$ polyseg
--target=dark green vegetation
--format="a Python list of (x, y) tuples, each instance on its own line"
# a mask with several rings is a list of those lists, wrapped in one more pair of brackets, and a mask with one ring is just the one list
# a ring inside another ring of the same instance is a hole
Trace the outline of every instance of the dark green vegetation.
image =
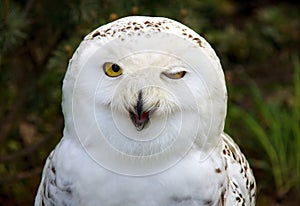
[(257, 179), (258, 189), (258, 205), (296, 205), (300, 200), (300, 69), (299, 61), (300, 49), (300, 5), (297, 0), (283, 1), (269, 0), (257, 1), (187, 0), (183, 1), (163, 0), (126, 0), (122, 1), (112, 0), (68, 0), (0, 0), (0, 154), (0, 205), (32, 205), (45, 158), (62, 136), (61, 91), (61, 83), (67, 67), (68, 60), (84, 36), (96, 27), (116, 18), (129, 15), (145, 15), (166, 16), (182, 22), (203, 35), (212, 45), (220, 57), (226, 76), (228, 86), (229, 102), (226, 131), (233, 136), (250, 161)]

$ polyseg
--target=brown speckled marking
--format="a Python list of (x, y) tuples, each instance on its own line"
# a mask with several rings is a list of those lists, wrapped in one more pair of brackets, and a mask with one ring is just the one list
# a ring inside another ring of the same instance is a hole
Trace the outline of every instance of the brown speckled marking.
[(193, 38), (193, 41), (196, 41), (200, 47), (204, 47), (202, 44), (201, 40), (198, 38)]
[(220, 168), (216, 168), (215, 171), (217, 173), (221, 173), (222, 172)]
[[(73, 196), (72, 189), (72, 185), (73, 183), (71, 181), (67, 180), (60, 179), (60, 181), (57, 181), (59, 173), (55, 164), (54, 158), (55, 154), (55, 151), (52, 151), (48, 157), (45, 167), (47, 167), (46, 174), (43, 179), (42, 186), (39, 191), (38, 195), (37, 193), (37, 197), (39, 196), (40, 200), (39, 205), (57, 205), (70, 206), (70, 203), (67, 202), (67, 199), (69, 199)], [(65, 195), (66, 199), (56, 199), (60, 196), (57, 195)], [(60, 146), (59, 144), (57, 148)]]
[(99, 33), (101, 32), (97, 31), (92, 34), (92, 38), (96, 37), (97, 36), (101, 34)]
[(225, 190), (223, 190), (220, 197), (220, 204), (218, 205), (222, 206), (225, 206)]
[[(238, 183), (237, 183), (235, 179), (233, 179), (229, 178), (229, 183), (228, 187), (230, 187), (232, 191), (232, 195), (233, 195), (236, 202), (236, 205), (246, 206), (246, 202), (250, 202), (250, 205), (255, 205), (255, 181), (251, 170), (247, 161), (242, 153), (238, 147), (229, 136), (225, 135), (224, 136), (223, 140), (224, 142), (224, 146), (222, 150), (222, 153), (225, 159), (225, 170), (226, 170), (230, 168), (227, 168), (227, 162), (230, 162), (230, 166), (234, 165), (238, 165), (239, 169), (238, 172), (240, 173), (240, 177), (239, 181), (243, 181)], [(243, 191), (242, 186), (247, 192), (246, 194), (241, 191)], [(239, 184), (243, 184), (241, 186), (240, 188)]]
[(116, 33), (118, 38), (122, 41), (126, 40), (126, 36), (141, 36), (143, 33), (152, 35), (158, 32), (165, 32), (172, 33), (177, 35), (181, 35), (182, 37), (187, 39), (197, 46), (205, 48), (205, 43), (204, 45), (202, 41), (197, 34), (193, 34), (192, 31), (179, 24), (176, 22), (169, 20), (157, 20), (155, 17), (150, 20), (142, 21), (133, 21), (121, 19), (113, 22), (108, 25), (111, 27), (104, 26), (97, 29), (93, 32), (91, 34), (87, 35), (85, 39), (88, 40), (98, 39), (102, 37), (114, 37)]

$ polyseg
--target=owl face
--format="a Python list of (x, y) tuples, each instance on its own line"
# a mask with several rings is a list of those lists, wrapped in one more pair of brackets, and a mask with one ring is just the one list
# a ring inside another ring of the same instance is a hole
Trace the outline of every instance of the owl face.
[[(142, 17), (127, 17), (105, 25), (90, 33), (80, 45), (70, 62), (63, 86), (63, 109), (66, 125), (65, 136), (76, 137), (92, 157), (107, 167), (123, 169), (125, 174), (129, 170), (135, 172), (139, 161), (144, 164), (146, 157), (149, 162), (159, 160), (159, 166), (163, 164), (162, 158), (169, 163), (173, 163), (186, 153), (193, 143), (210, 150), (212, 145), (216, 145), (223, 130), (226, 107), (226, 90), (224, 78), (218, 58), (207, 42), (196, 33), (180, 23), (164, 18)], [(109, 155), (113, 158), (122, 158), (122, 163), (112, 166), (110, 160), (103, 158)], [(142, 167), (149, 172), (154, 168)]]
[[(187, 85), (191, 80), (188, 65), (176, 58), (165, 53), (150, 51), (140, 51), (142, 52), (132, 54), (114, 62), (105, 62), (103, 65), (103, 85), (98, 97), (106, 96), (110, 97), (104, 101), (99, 97), (99, 103), (107, 106), (110, 110), (126, 115), (138, 132), (146, 128), (150, 128), (148, 123), (152, 122), (152, 117), (156, 119), (163, 119), (171, 115), (176, 112), (180, 112), (184, 110), (198, 110), (194, 102), (195, 98), (191, 92), (184, 92), (183, 89), (189, 90), (192, 85)], [(182, 99), (181, 94), (187, 97)]]

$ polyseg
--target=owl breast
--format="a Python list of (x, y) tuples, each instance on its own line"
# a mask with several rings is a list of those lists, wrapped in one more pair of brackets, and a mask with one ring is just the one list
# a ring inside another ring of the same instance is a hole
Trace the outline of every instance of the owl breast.
[[(201, 205), (217, 205), (219, 202), (226, 184), (224, 164), (217, 154), (218, 148), (210, 155), (206, 158), (194, 147), (179, 163), (172, 167), (153, 175), (143, 176), (133, 176), (121, 175), (106, 169), (92, 160), (86, 153), (80, 157), (74, 155), (83, 148), (78, 147), (75, 149), (73, 143), (67, 140), (62, 140), (59, 146), (61, 150), (73, 147), (73, 151), (67, 154), (54, 151), (53, 159), (67, 159), (72, 161), (59, 167), (52, 165), (55, 168), (56, 178), (67, 180), (73, 184), (68, 186), (71, 201), (70, 204), (79, 202), (85, 205), (126, 205), (153, 206), (162, 205), (166, 206)], [(73, 168), (71, 178), (62, 175), (67, 175), (70, 168)], [(58, 189), (63, 189), (63, 184)], [(57, 191), (52, 192), (57, 194)]]

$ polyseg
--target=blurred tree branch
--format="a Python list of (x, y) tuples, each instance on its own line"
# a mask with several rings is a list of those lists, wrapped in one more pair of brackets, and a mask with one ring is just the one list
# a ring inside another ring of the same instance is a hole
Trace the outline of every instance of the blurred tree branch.
[(40, 149), (40, 147), (46, 143), (52, 138), (61, 130), (63, 126), (63, 122), (62, 118), (61, 118), (57, 120), (51, 132), (50, 132), (39, 142), (35, 144), (29, 146), (19, 151), (15, 152), (15, 153), (0, 157), (0, 163), (5, 162), (13, 161), (18, 158), (29, 155), (39, 149)]
[(9, 176), (2, 178), (0, 178), (0, 185), (8, 184), (13, 182), (17, 182), (24, 179), (28, 179), (27, 178), (35, 176), (41, 173), (42, 169), (42, 167), (37, 167), (35, 168), (30, 170), (22, 171), (14, 175)]

